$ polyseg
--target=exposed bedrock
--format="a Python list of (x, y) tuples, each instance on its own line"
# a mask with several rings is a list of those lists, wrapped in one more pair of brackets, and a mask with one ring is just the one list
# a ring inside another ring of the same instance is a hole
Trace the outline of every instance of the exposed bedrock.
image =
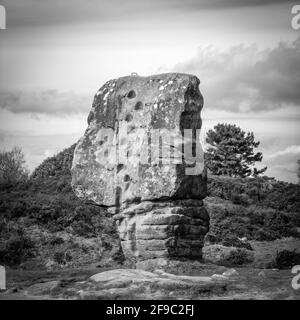
[(91, 111), (88, 118), (88, 128), (76, 146), (72, 168), (72, 187), (78, 197), (108, 208), (116, 220), (124, 253), (127, 258), (137, 261), (150, 259), (183, 257), (196, 259), (201, 258), (203, 239), (209, 228), (209, 218), (201, 200), (206, 196), (206, 176), (203, 170), (203, 153), (199, 140), (199, 136), (202, 123), (200, 113), (203, 106), (203, 98), (198, 88), (200, 81), (193, 75), (170, 73), (144, 77), (133, 75), (109, 81), (96, 93)]

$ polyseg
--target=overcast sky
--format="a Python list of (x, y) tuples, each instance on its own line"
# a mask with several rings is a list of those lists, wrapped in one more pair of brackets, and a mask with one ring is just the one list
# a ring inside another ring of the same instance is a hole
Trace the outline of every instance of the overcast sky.
[(261, 141), (260, 151), (264, 154), (263, 164), (268, 166), (267, 175), (286, 181), (297, 182), (296, 161), (300, 156), (300, 32), (291, 28), (291, 8), (297, 2), (274, 0), (263, 1), (255, 0), (111, 0), (50, 0), (0, 0), (0, 4), (5, 6), (7, 14), (7, 30), (0, 30), (0, 149), (8, 149), (17, 144), (24, 150), (29, 168), (33, 170), (44, 158), (56, 153), (76, 141), (87, 127), (86, 120), (95, 93), (107, 80), (137, 72), (140, 76), (161, 72), (185, 72), (197, 75), (201, 79), (200, 89), (204, 96), (203, 124), (206, 131), (218, 122), (236, 123), (247, 131), (253, 131), (257, 140)]

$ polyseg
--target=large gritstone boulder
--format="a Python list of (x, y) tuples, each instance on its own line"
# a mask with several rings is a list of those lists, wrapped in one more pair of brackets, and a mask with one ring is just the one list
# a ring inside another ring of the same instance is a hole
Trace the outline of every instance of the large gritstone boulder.
[(201, 200), (206, 196), (206, 176), (203, 172), (203, 152), (199, 142), (199, 136), (202, 123), (200, 113), (203, 106), (203, 98), (198, 88), (200, 81), (192, 75), (173, 73), (143, 77), (132, 75), (107, 82), (96, 94), (92, 108), (88, 118), (88, 128), (78, 143), (75, 150), (72, 169), (72, 187), (78, 197), (109, 208), (116, 220), (124, 253), (127, 258), (137, 261), (151, 259), (176, 257), (201, 258), (203, 239), (208, 230), (209, 218)]

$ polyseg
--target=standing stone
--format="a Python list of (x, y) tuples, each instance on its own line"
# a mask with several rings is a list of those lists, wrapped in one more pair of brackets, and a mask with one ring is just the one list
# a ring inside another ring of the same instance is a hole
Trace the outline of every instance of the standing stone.
[(116, 220), (124, 253), (127, 258), (135, 261), (162, 258), (182, 257), (200, 259), (202, 254), (203, 239), (209, 228), (209, 217), (203, 205), (202, 199), (206, 196), (206, 176), (203, 172), (203, 154), (199, 141), (199, 135), (202, 123), (200, 113), (203, 106), (203, 98), (198, 87), (200, 82), (198, 78), (192, 75), (174, 73), (157, 75), (147, 77), (129, 76), (109, 81), (97, 92), (88, 119), (88, 128), (76, 146), (72, 168), (72, 187), (78, 197), (108, 208)]

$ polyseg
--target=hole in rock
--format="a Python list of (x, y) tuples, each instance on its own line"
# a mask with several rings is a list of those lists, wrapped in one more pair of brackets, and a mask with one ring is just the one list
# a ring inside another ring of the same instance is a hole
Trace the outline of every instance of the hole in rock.
[(115, 202), (117, 207), (120, 207), (122, 199), (122, 191), (121, 187), (118, 186), (116, 189), (115, 198)]
[(125, 118), (125, 121), (129, 122), (132, 121), (133, 117), (132, 114), (127, 114)]
[(135, 130), (136, 127), (134, 125), (130, 125), (127, 130), (127, 132), (128, 134)]
[(127, 191), (128, 190), (130, 186), (130, 182), (126, 183), (125, 187), (125, 191)]
[(135, 110), (142, 110), (143, 108), (143, 104), (140, 100), (139, 102), (137, 102), (135, 106)]
[(127, 173), (124, 177), (124, 182), (129, 182), (130, 181), (130, 177)]
[(136, 94), (134, 90), (132, 90), (128, 92), (127, 97), (130, 99), (132, 99), (136, 97)]
[(117, 167), (117, 173), (119, 173), (124, 167), (124, 165), (122, 164), (118, 164)]

